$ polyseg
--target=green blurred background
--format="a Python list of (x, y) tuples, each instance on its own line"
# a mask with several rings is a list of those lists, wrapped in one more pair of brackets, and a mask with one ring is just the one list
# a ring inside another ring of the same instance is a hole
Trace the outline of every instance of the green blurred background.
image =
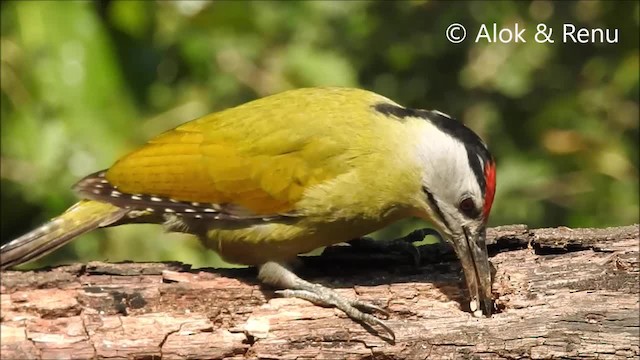
[[(540, 1), (450, 2), (416, 1), (393, 2), (323, 1), (290, 2), (192, 1), (5, 1), (1, 2), (1, 234), (3, 243), (65, 210), (76, 200), (69, 186), (85, 175), (110, 166), (116, 159), (158, 133), (205, 114), (290, 88), (325, 85), (358, 87), (376, 91), (406, 106), (437, 109), (453, 115), (480, 133), (498, 158), (498, 187), (490, 225), (525, 223), (532, 227), (604, 227), (638, 222), (639, 62), (639, 1)], [(164, 234), (159, 226), (137, 225), (94, 231), (34, 265), (93, 260), (178, 260), (200, 266), (221, 265), (215, 253), (203, 250), (195, 239), (179, 234)], [(620, 29), (618, 44), (563, 44), (558, 33), (565, 22), (579, 27)], [(481, 23), (503, 26), (526, 28), (527, 43), (495, 44), (472, 42)], [(443, 33), (454, 22), (466, 25), (470, 38), (460, 44), (450, 44)], [(533, 38), (538, 22), (554, 28), (555, 44), (537, 44)], [(379, 237), (397, 236), (423, 224), (407, 221), (379, 233)]]

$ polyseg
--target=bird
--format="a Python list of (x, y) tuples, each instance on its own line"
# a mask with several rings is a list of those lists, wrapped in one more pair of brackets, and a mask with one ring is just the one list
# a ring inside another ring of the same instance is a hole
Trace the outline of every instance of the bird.
[(486, 245), (486, 226), (496, 190), (496, 161), (479, 136), (461, 122), (440, 111), (408, 108), (374, 92), (347, 87), (312, 87), (289, 90), (252, 101), (186, 122), (151, 139), (147, 144), (120, 158), (110, 168), (90, 174), (76, 183), (73, 188), (81, 199), (62, 214), (28, 233), (0, 247), (0, 268), (4, 270), (48, 254), (84, 233), (103, 227), (140, 223), (161, 224), (168, 231), (188, 233), (197, 236), (205, 247), (214, 250), (227, 262), (258, 267), (258, 277), (263, 283), (278, 288), (279, 295), (305, 299), (320, 305), (337, 307), (354, 320), (381, 327), (395, 338), (394, 332), (379, 316), (387, 311), (375, 305), (341, 296), (328, 287), (307, 281), (297, 276), (290, 266), (297, 255), (366, 235), (401, 219), (414, 217), (429, 221), (452, 247), (460, 260), (470, 296), (469, 308), (474, 316), (492, 315), (491, 274)]

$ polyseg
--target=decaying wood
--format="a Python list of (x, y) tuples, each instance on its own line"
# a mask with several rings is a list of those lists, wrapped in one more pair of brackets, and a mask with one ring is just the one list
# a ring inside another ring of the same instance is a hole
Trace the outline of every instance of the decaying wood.
[(605, 229), (527, 229), (524, 225), (489, 229), (491, 260), (496, 270), (493, 289), (499, 311), (492, 318), (474, 319), (468, 312), (458, 263), (447, 247), (421, 247), (423, 263), (413, 266), (399, 254), (390, 253), (386, 259), (374, 258), (347, 261), (340, 251), (319, 258), (307, 259), (299, 273), (307, 278), (338, 289), (340, 293), (376, 303), (387, 308), (391, 314), (388, 324), (396, 331), (397, 339), (394, 343), (376, 335), (375, 330), (354, 322), (335, 309), (318, 307), (302, 300), (277, 298), (272, 290), (259, 287), (252, 269), (215, 270), (211, 269), (192, 270), (180, 263), (90, 263), (29, 272), (8, 271), (1, 273), (1, 359), (101, 358), (118, 359), (222, 359), (266, 358), (271, 359), (323, 359), (528, 358), (571, 358), (578, 359), (639, 358), (639, 234), (637, 225)]

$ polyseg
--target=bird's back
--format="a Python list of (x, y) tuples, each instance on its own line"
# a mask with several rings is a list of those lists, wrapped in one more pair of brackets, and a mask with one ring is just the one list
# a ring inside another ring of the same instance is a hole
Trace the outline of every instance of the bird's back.
[(349, 170), (353, 160), (363, 152), (371, 151), (367, 146), (381, 129), (374, 123), (378, 118), (372, 106), (380, 102), (391, 102), (386, 98), (364, 90), (344, 88), (308, 88), (288, 91), (205, 116), (163, 133), (138, 150), (123, 157), (108, 170), (105, 177), (121, 192), (131, 194), (151, 194), (161, 198), (203, 203), (224, 204), (256, 214), (269, 215), (294, 211), (296, 203), (307, 187), (329, 180)]

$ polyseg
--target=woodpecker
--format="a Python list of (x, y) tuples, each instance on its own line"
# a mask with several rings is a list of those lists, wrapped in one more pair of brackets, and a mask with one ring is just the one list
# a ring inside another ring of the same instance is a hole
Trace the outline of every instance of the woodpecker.
[(378, 94), (360, 89), (327, 87), (291, 90), (201, 117), (155, 137), (145, 145), (119, 159), (111, 168), (91, 174), (73, 186), (81, 200), (57, 217), (0, 248), (0, 267), (4, 269), (35, 259), (56, 249), (82, 234), (101, 227), (135, 223), (161, 223), (167, 230), (195, 234), (207, 248), (215, 250), (228, 262), (258, 266), (260, 281), (281, 289), (279, 294), (339, 308), (352, 318), (383, 327), (393, 337), (393, 331), (376, 315), (385, 311), (376, 306), (356, 300), (343, 298), (330, 289), (301, 279), (287, 266), (298, 254), (363, 236), (402, 218), (417, 217), (430, 221), (453, 247), (461, 261), (470, 296), (470, 309), (475, 316), (490, 315), (492, 310), (490, 269), (485, 241), (485, 231), (496, 188), (495, 162), (486, 145), (473, 131), (440, 111), (406, 108)]

